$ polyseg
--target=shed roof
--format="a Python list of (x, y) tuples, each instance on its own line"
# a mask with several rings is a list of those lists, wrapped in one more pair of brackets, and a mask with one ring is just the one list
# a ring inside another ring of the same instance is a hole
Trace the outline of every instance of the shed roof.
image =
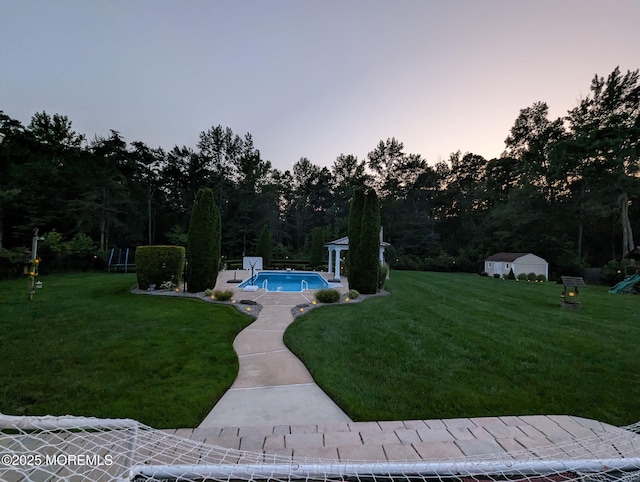
[(486, 261), (510, 262), (512, 262), (521, 257), (531, 253), (518, 253), (500, 252), (486, 258)]

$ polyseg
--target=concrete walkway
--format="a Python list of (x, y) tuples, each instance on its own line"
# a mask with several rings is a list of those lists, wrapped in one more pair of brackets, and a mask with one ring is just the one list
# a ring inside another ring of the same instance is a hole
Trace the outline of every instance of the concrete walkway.
[(237, 336), (233, 346), (239, 358), (239, 371), (235, 382), (200, 424), (199, 428), (216, 427), (314, 424), (351, 422), (349, 418), (315, 383), (309, 372), (299, 359), (288, 350), (283, 341), (284, 330), (293, 322), (292, 309), (297, 305), (310, 303), (312, 296), (308, 293), (265, 293), (263, 289), (255, 292), (243, 292), (227, 280), (235, 278), (245, 278), (250, 275), (241, 270), (235, 275), (233, 271), (221, 272), (215, 289), (234, 290), (234, 299), (255, 301), (262, 306), (257, 319)]

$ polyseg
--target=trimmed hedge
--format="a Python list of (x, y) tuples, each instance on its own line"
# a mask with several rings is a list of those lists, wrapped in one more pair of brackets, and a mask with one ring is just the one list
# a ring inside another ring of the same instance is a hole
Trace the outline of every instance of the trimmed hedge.
[[(305, 271), (313, 270), (315, 268), (310, 263), (310, 259), (292, 259), (288, 260), (279, 259), (277, 260), (272, 260), (270, 265), (264, 265), (265, 269), (283, 270), (288, 268)], [(225, 259), (226, 269), (231, 270), (237, 269), (242, 270), (242, 259)], [(323, 268), (326, 271), (328, 265), (324, 265), (319, 268)]]
[(316, 292), (315, 297), (318, 302), (325, 303), (334, 303), (340, 301), (340, 294), (337, 290), (333, 289), (323, 289)]
[(138, 288), (144, 290), (148, 289), (150, 284), (154, 284), (159, 288), (162, 283), (168, 281), (172, 281), (177, 284), (181, 283), (184, 265), (185, 248), (181, 246), (140, 246), (136, 248), (136, 261)]

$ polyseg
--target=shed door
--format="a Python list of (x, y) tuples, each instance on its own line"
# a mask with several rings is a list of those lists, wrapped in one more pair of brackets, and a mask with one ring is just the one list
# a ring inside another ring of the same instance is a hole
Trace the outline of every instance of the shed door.
[(501, 277), (502, 275), (502, 263), (500, 262), (493, 262), (493, 274), (499, 274)]

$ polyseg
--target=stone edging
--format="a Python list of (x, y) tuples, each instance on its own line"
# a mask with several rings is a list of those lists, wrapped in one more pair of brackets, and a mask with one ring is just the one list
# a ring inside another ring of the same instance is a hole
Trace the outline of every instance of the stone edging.
[(158, 290), (150, 291), (138, 289), (136, 285), (130, 290), (132, 294), (170, 297), (188, 298), (195, 299), (209, 303), (221, 305), (233, 306), (241, 313), (248, 315), (256, 319), (259, 315), (262, 305), (250, 300), (240, 300), (236, 302), (226, 301), (221, 301), (213, 300), (209, 297), (204, 295), (204, 292), (195, 293), (185, 292), (181, 290), (177, 292), (173, 290)]
[(344, 301), (348, 298), (348, 294), (342, 294), (340, 301), (333, 303), (322, 303), (318, 302), (314, 303), (298, 304), (292, 308), (291, 312), (294, 319), (299, 316), (306, 314), (312, 310), (320, 307), (344, 305), (348, 304), (359, 303), (371, 298), (390, 295), (390, 292), (383, 290), (375, 294), (366, 295), (360, 294), (356, 299), (349, 299), (349, 301)]

